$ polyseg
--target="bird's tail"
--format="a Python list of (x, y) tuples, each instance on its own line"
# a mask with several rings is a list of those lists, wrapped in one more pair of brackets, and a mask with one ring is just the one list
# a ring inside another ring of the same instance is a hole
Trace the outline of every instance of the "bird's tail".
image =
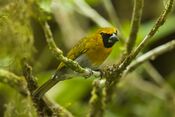
[(42, 98), (43, 95), (57, 83), (62, 80), (58, 78), (57, 79), (57, 74), (55, 74), (55, 75), (41, 86), (34, 91), (32, 95), (37, 98), (39, 99)]

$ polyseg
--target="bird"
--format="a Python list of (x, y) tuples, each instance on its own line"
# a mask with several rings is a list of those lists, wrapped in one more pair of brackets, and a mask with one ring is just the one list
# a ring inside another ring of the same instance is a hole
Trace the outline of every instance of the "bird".
[[(118, 30), (114, 27), (101, 27), (96, 30), (96, 32), (84, 37), (84, 38), (81, 39), (71, 48), (66, 57), (73, 60), (77, 61), (82, 67), (90, 68), (94, 70), (94, 69), (98, 69), (100, 65), (104, 62), (111, 52), (112, 50), (112, 48), (117, 41), (119, 41), (118, 34)], [(39, 99), (49, 90), (60, 81), (63, 80), (63, 76), (70, 70), (62, 61), (58, 66), (56, 70), (54, 75), (52, 75), (52, 77), (42, 85), (34, 91), (33, 96), (38, 98)]]

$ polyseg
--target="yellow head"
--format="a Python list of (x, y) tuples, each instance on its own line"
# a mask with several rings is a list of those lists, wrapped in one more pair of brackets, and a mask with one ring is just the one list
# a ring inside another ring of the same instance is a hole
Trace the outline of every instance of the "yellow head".
[(104, 47), (106, 48), (110, 48), (119, 40), (117, 36), (117, 29), (112, 27), (106, 27), (98, 29), (96, 33), (103, 38), (100, 39), (102, 39)]

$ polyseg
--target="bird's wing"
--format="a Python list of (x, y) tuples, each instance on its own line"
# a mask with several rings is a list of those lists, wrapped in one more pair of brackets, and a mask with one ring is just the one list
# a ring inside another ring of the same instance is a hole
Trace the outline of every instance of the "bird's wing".
[[(88, 44), (90, 40), (90, 38), (86, 37), (80, 40), (79, 41), (68, 53), (67, 56), (67, 58), (74, 60), (77, 58), (81, 55), (87, 52), (88, 50)], [(60, 64), (57, 69), (62, 69), (60, 68), (64, 67), (64, 63), (60, 63)]]
[(81, 55), (87, 52), (88, 50), (87, 43), (88, 45), (89, 38), (86, 37), (82, 39), (68, 52), (67, 57), (68, 58), (74, 60), (80, 56)]

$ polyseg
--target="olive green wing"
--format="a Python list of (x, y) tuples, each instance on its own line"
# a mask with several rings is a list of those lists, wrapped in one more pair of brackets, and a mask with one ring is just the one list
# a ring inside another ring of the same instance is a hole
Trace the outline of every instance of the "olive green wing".
[[(67, 57), (68, 58), (74, 60), (77, 58), (81, 55), (87, 52), (88, 50), (88, 46), (86, 46), (90, 44), (88, 44), (91, 39), (91, 38), (86, 37), (78, 41), (76, 45), (68, 52)], [(60, 64), (57, 69), (62, 69), (60, 68), (64, 67), (64, 63), (60, 63)]]
[(87, 52), (88, 48), (87, 47), (88, 42), (90, 39), (86, 37), (78, 41), (78, 43), (68, 52), (67, 57), (68, 58), (74, 60), (80, 56), (81, 55)]

